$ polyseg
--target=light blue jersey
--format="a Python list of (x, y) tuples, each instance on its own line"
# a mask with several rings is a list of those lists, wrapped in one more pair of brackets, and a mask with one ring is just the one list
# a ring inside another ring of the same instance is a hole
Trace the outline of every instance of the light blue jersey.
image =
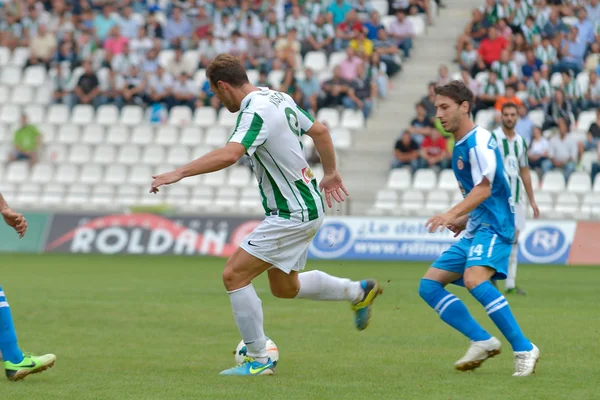
[(465, 235), (466, 239), (474, 237), (478, 230), (485, 227), (489, 228), (497, 234), (499, 238), (508, 243), (515, 242), (514, 207), (509, 182), (504, 170), (502, 159), (496, 141), (490, 132), (477, 126), (454, 145), (452, 166), (462, 194), (466, 197), (474, 187), (481, 183), (485, 176), (491, 184), (491, 196), (470, 213)]

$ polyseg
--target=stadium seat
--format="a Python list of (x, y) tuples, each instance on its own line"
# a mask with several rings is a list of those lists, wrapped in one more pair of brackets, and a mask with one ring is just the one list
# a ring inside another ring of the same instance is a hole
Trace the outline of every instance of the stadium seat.
[(282, 70), (274, 70), (270, 71), (267, 77), (267, 81), (268, 81), (270, 87), (275, 90), (279, 90), (279, 88), (284, 76), (284, 71)]
[(182, 127), (179, 143), (183, 145), (192, 146), (200, 145), (203, 141), (203, 132), (201, 127), (195, 126)]
[(3, 104), (0, 113), (0, 123), (11, 124), (18, 123), (21, 113), (21, 109), (18, 105), (10, 104)]
[(17, 204), (21, 207), (35, 207), (39, 205), (39, 200), (41, 196), (42, 191), (42, 187), (40, 184), (32, 183), (25, 183), (20, 185), (17, 198)]
[(479, 111), (476, 116), (475, 121), (476, 124), (486, 129), (491, 125), (494, 119), (495, 110), (491, 109), (485, 109)]
[(21, 70), (19, 67), (11, 66), (4, 66), (0, 71), (0, 84), (8, 86), (15, 86), (21, 83)]
[(7, 47), (0, 47), (0, 67), (3, 67), (9, 64), (11, 53), (10, 49)]
[(250, 178), (250, 171), (248, 167), (242, 166), (234, 166), (236, 167), (229, 168), (227, 182), (227, 186), (241, 188), (249, 185), (251, 181)]
[(70, 206), (80, 207), (89, 204), (90, 190), (87, 185), (76, 184), (70, 186), (66, 198), (66, 204)]
[(129, 130), (126, 126), (116, 125), (108, 127), (106, 141), (106, 143), (116, 145), (120, 145), (130, 143), (131, 139)]
[(340, 114), (337, 109), (333, 108), (322, 108), (317, 112), (316, 119), (319, 121), (326, 124), (330, 130), (336, 128), (340, 126)]
[(23, 80), (23, 84), (36, 87), (41, 86), (45, 83), (46, 77), (46, 70), (44, 66), (35, 65), (37, 66), (30, 66), (25, 69)]
[(189, 190), (186, 186), (180, 185), (172, 185), (167, 187), (167, 191), (166, 202), (173, 205), (182, 206), (187, 204), (189, 200)]
[(68, 159), (68, 162), (75, 164), (84, 164), (88, 163), (92, 157), (92, 151), (89, 145), (83, 144), (74, 144), (71, 148)]
[(70, 124), (66, 124), (59, 127), (57, 139), (57, 143), (68, 145), (80, 142), (80, 127), (76, 125)]
[(475, 79), (478, 82), (483, 85), (487, 83), (488, 81), (489, 76), (489, 72), (487, 71), (481, 71), (476, 74)]
[(221, 171), (216, 171), (209, 174), (206, 174), (204, 178), (204, 185), (206, 185), (212, 187), (221, 187), (225, 185), (226, 177), (226, 171), (224, 170), (219, 170)]
[(194, 81), (197, 87), (200, 88), (202, 87), (207, 78), (206, 77), (206, 70), (204, 69), (198, 69), (194, 74)]
[(93, 185), (101, 182), (103, 177), (104, 172), (102, 166), (97, 164), (88, 164), (81, 167), (79, 178), (79, 183)]
[(133, 128), (132, 134), (130, 140), (130, 144), (142, 145), (146, 145), (154, 142), (154, 130), (153, 126), (149, 125), (141, 125)]
[(186, 178), (181, 181), (182, 185), (184, 185), (188, 187), (197, 187), (201, 186), (203, 179), (203, 175), (198, 175)]
[(392, 190), (388, 190), (384, 189), (385, 190), (379, 190), (376, 194), (375, 202), (374, 207), (375, 210), (380, 210), (385, 212), (390, 211), (397, 209), (398, 205), (398, 195), (396, 191)]
[(410, 188), (412, 183), (412, 176), (410, 170), (403, 168), (398, 169), (393, 169), (388, 173), (387, 188), (390, 189), (402, 191)]
[(540, 188), (540, 184), (539, 177), (538, 173), (533, 170), (530, 170), (530, 175), (532, 187), (534, 190), (535, 191), (539, 189)]
[(27, 162), (19, 161), (21, 162), (14, 162), (9, 165), (5, 174), (5, 180), (10, 183), (20, 183), (28, 180), (29, 174), (29, 166)]
[(435, 188), (437, 184), (437, 177), (435, 171), (431, 169), (420, 169), (415, 172), (413, 182), (413, 188), (419, 190), (423, 190), (427, 191), (431, 190)]
[(380, 16), (386, 16), (388, 15), (389, 5), (387, 0), (372, 0), (371, 4), (374, 10), (378, 12)]
[(67, 148), (64, 144), (52, 143), (44, 147), (46, 161), (47, 160), (54, 163), (60, 163), (66, 161), (67, 155)]
[(174, 106), (170, 111), (169, 116), (168, 123), (172, 125), (183, 125), (191, 123), (193, 119), (192, 112), (190, 108), (186, 106)]
[(47, 114), (47, 122), (52, 124), (59, 125), (67, 123), (69, 119), (70, 112), (68, 106), (64, 104), (55, 104), (51, 105)]
[(562, 75), (560, 72), (557, 72), (553, 73), (550, 80), (550, 84), (552, 87), (553, 88), (560, 88), (563, 82)]
[(164, 68), (166, 68), (170, 61), (174, 59), (175, 57), (175, 51), (171, 49), (164, 49), (159, 52), (158, 57), (158, 64)]
[(52, 102), (53, 88), (50, 84), (45, 84), (37, 88), (35, 96), (33, 102), (35, 104), (42, 105), (46, 106)]
[(402, 198), (402, 206), (399, 210), (399, 212), (408, 215), (412, 214), (419, 210), (423, 210), (425, 202), (424, 196), (422, 192), (418, 190), (410, 190), (404, 192)]
[(200, 145), (202, 146), (196, 146), (193, 148), (191, 158), (194, 159), (198, 158), (210, 152), (213, 148), (210, 146), (206, 146)]
[(8, 102), (10, 98), (10, 91), (8, 87), (6, 86), (0, 85), (0, 104), (4, 104)]
[(42, 163), (38, 163), (33, 166), (29, 180), (31, 182), (37, 184), (45, 184), (51, 181), (53, 177), (54, 169), (53, 165), (49, 164)]
[(15, 87), (14, 86), (11, 96), (11, 103), (22, 106), (32, 103), (34, 98), (34, 88), (29, 86), (20, 85)]
[[(536, 199), (536, 203), (537, 203), (541, 214), (548, 214), (552, 212), (553, 208), (553, 201), (552, 196), (550, 193), (546, 192), (537, 192), (535, 195)], [(528, 208), (529, 211), (532, 208)]]
[(91, 204), (95, 206), (99, 206), (104, 207), (113, 206), (114, 188), (112, 185), (102, 184), (93, 184), (92, 194), (90, 200)]
[(337, 66), (347, 58), (345, 51), (339, 51), (331, 54), (329, 58), (328, 69), (332, 71)]
[(237, 188), (227, 187), (222, 187), (218, 189), (217, 188), (217, 192), (214, 204), (217, 208), (224, 209), (232, 209), (236, 207), (239, 194)]
[(584, 171), (589, 172), (591, 171), (592, 165), (594, 162), (598, 162), (598, 157), (597, 152), (593, 151), (589, 151), (583, 153), (580, 163), (581, 166)]
[(101, 144), (105, 142), (104, 133), (104, 127), (97, 125), (94, 124), (85, 126), (83, 132), (81, 140), (82, 143), (93, 145)]
[(565, 216), (571, 217), (579, 211), (579, 201), (577, 195), (572, 193), (560, 193), (557, 199), (557, 201), (554, 209), (555, 213)]
[(135, 105), (127, 105), (122, 108), (120, 118), (120, 124), (130, 126), (134, 126), (142, 123), (143, 117), (143, 111), (142, 107)]
[(397, 19), (396, 15), (385, 15), (381, 16), (381, 21), (382, 25), (386, 28), (384, 29), (389, 32), (391, 26), (393, 22), (397, 20)]
[(57, 129), (55, 125), (50, 124), (46, 122), (41, 122), (37, 124), (37, 125), (40, 132), (43, 136), (43, 140), (44, 144), (55, 143), (57, 138)]
[(159, 145), (150, 145), (145, 148), (143, 153), (142, 162), (148, 165), (157, 165), (165, 163), (166, 157), (164, 147)]
[(136, 165), (131, 167), (128, 178), (128, 183), (141, 186), (150, 184), (152, 177), (152, 171), (149, 165)]
[(576, 80), (581, 90), (581, 93), (586, 93), (588, 89), (589, 83), (589, 73), (587, 72), (582, 72), (577, 75)]
[(15, 66), (21, 69), (26, 65), (28, 58), (29, 60), (30, 51), (28, 47), (18, 47), (13, 50), (12, 57), (10, 63), (13, 66)]
[(117, 150), (116, 152), (115, 146), (107, 144), (101, 144), (96, 147), (92, 158), (92, 162), (98, 164), (105, 165), (114, 163), (116, 160)]
[(94, 116), (95, 112), (93, 106), (86, 104), (77, 104), (73, 109), (71, 117), (71, 123), (81, 125), (86, 125), (92, 123), (94, 120)]
[(49, 184), (45, 185), (41, 199), (41, 202), (44, 206), (52, 208), (57, 207), (64, 205), (65, 199), (65, 186), (62, 184)]
[(176, 145), (178, 146), (173, 146), (169, 148), (166, 160), (167, 163), (173, 165), (183, 165), (191, 161), (190, 152), (188, 147), (180, 145)]
[(440, 172), (438, 183), (438, 189), (443, 191), (454, 192), (460, 189), (454, 173), (452, 169), (445, 169)]
[(364, 129), (365, 123), (364, 115), (362, 111), (358, 110), (344, 109), (341, 116), (341, 127), (345, 128), (358, 131), (359, 130)]
[(192, 191), (191, 196), (189, 200), (189, 204), (195, 207), (202, 208), (206, 208), (210, 207), (213, 203), (214, 195), (214, 190), (209, 187), (199, 186), (201, 187), (195, 187)]
[(596, 111), (594, 110), (590, 110), (588, 111), (584, 111), (580, 113), (578, 118), (577, 121), (577, 129), (581, 131), (587, 132), (592, 123), (595, 122), (596, 118)]
[(96, 114), (96, 124), (103, 125), (113, 125), (118, 123), (119, 119), (119, 109), (115, 105), (109, 104), (104, 104), (99, 107)]
[(334, 145), (335, 148), (341, 150), (346, 150), (352, 148), (351, 135), (349, 130), (345, 128), (336, 128), (331, 130), (331, 134)]
[(565, 182), (564, 175), (562, 171), (551, 171), (546, 173), (543, 177), (542, 184), (542, 190), (546, 192), (557, 193), (561, 192), (565, 190)]
[(591, 186), (590, 174), (583, 172), (574, 172), (569, 178), (567, 186), (567, 192), (578, 194), (584, 194), (591, 191), (592, 187)]
[(236, 125), (238, 114), (239, 113), (232, 113), (228, 111), (225, 107), (224, 107), (219, 110), (218, 117), (218, 124), (221, 126), (228, 128), (232, 128)]
[(178, 128), (172, 125), (162, 125), (157, 128), (155, 139), (154, 139), (153, 143), (161, 145), (169, 146), (179, 142), (179, 135)]
[(205, 140), (205, 144), (216, 147), (223, 146), (226, 142), (228, 137), (226, 128), (222, 126), (214, 126), (207, 129), (206, 134)]
[(118, 186), (118, 191), (115, 197), (115, 202), (122, 206), (128, 207), (137, 204), (140, 196), (140, 190), (137, 186), (127, 185)]
[(594, 180), (593, 187), (593, 192), (598, 193), (600, 193), (600, 174), (597, 174)]
[(304, 68), (309, 68), (316, 73), (320, 72), (327, 69), (327, 58), (324, 52), (320, 51), (309, 51), (304, 58), (304, 65), (303, 63)]
[(433, 191), (429, 193), (425, 207), (430, 213), (440, 213), (446, 211), (448, 208), (450, 199), (448, 193), (444, 191)]
[(140, 159), (140, 148), (135, 145), (125, 145), (120, 148), (119, 153), (117, 158), (117, 162), (127, 165), (133, 165), (139, 163)]
[(215, 126), (217, 119), (217, 114), (214, 108), (210, 107), (200, 107), (196, 109), (194, 115), (194, 124), (201, 127), (206, 127)]
[(581, 212), (588, 215), (592, 213), (593, 207), (597, 207), (600, 203), (600, 193), (589, 193), (585, 195), (584, 195), (582, 203), (580, 208), (580, 212)]
[(255, 69), (251, 69), (246, 71), (247, 73), (248, 79), (251, 84), (256, 85), (259, 79), (259, 71)]
[(422, 36), (424, 35), (426, 31), (426, 27), (424, 19), (420, 16), (418, 15), (412, 16), (414, 15), (408, 15), (410, 16), (406, 16), (406, 19), (412, 23), (415, 37), (416, 36)]
[[(41, 105), (35, 104), (28, 104), (24, 107), (23, 111), (28, 118), (28, 122), (37, 125), (41, 123), (45, 120), (45, 107)], [(41, 133), (44, 134), (44, 132)]]
[(68, 184), (76, 182), (78, 177), (79, 167), (75, 165), (69, 164), (60, 164), (57, 168), (54, 177), (54, 182), (62, 184)]
[(124, 165), (115, 164), (111, 164), (106, 167), (103, 179), (103, 182), (109, 184), (121, 185), (125, 184), (125, 183), (129, 176), (128, 167)]

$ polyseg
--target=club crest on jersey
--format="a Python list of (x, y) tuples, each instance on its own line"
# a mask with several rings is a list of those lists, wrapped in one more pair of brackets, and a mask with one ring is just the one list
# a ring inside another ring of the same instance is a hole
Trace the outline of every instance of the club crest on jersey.
[(314, 177), (313, 171), (308, 167), (306, 167), (302, 169), (302, 175), (305, 182), (306, 183), (308, 184)]
[(488, 142), (488, 148), (492, 150), (494, 150), (496, 149), (498, 145), (496, 139), (493, 137), (495, 136), (491, 136), (489, 141)]
[(463, 158), (459, 156), (458, 160), (457, 161), (457, 167), (459, 170), (463, 170), (464, 168), (464, 163), (462, 159)]

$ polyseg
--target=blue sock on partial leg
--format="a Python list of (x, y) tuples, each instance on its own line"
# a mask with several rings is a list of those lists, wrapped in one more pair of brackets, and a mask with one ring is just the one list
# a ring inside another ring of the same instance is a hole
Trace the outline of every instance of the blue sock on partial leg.
[(439, 315), (442, 320), (454, 328), (473, 341), (481, 341), (490, 339), (491, 335), (473, 319), (463, 302), (453, 294), (444, 289), (443, 285), (437, 281), (426, 279), (421, 279), (419, 290), (419, 294)]
[(494, 286), (490, 281), (485, 281), (469, 291), (485, 308), (487, 313), (512, 346), (513, 350), (517, 352), (522, 351), (530, 351), (533, 347), (531, 343), (523, 334), (513, 315), (509, 305), (505, 298)]
[(23, 354), (17, 344), (17, 339), (10, 309), (1, 286), (0, 289), (0, 349), (4, 361), (9, 361), (16, 364), (21, 362), (23, 359)]

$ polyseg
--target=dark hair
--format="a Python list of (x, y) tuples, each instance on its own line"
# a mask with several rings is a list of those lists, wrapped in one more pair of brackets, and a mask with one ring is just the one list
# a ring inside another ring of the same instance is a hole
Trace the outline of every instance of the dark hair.
[(206, 76), (213, 85), (216, 85), (218, 81), (223, 81), (235, 87), (240, 87), (249, 82), (249, 81), (246, 71), (237, 58), (229, 54), (220, 54), (210, 63), (206, 69)]
[(504, 109), (514, 108), (518, 113), (518, 108), (516, 104), (512, 102), (507, 102), (502, 105), (501, 112), (503, 112), (506, 110)]
[(453, 81), (445, 85), (435, 87), (435, 94), (438, 95), (447, 97), (451, 99), (460, 106), (464, 102), (468, 102), (468, 112), (470, 112), (472, 107), (473, 95), (472, 91), (461, 81), (457, 80), (453, 80)]

